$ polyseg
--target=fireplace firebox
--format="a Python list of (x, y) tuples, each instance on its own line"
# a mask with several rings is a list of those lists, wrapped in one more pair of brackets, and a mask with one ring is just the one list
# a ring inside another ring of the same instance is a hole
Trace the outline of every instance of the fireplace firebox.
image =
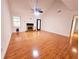
[(32, 23), (26, 23), (27, 29), (27, 31), (33, 31), (34, 24)]

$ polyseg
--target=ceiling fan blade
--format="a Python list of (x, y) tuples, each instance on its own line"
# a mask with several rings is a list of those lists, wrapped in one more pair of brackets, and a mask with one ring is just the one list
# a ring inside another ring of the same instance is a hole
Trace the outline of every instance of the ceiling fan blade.
[(38, 11), (41, 13), (43, 13), (43, 11)]
[(38, 0), (36, 0), (36, 6), (33, 8), (32, 9), (33, 12), (37, 12), (42, 13), (44, 12), (40, 9), (42, 8), (39, 8), (38, 4)]

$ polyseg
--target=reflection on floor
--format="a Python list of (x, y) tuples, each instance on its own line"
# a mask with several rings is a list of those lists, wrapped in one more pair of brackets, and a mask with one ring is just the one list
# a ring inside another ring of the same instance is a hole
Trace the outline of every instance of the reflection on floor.
[(71, 59), (70, 54), (69, 56), (68, 44), (69, 46), (68, 41), (69, 41), (68, 38), (60, 35), (54, 34), (56, 33), (51, 33), (43, 31), (36, 31), (32, 32), (33, 31), (29, 32), (22, 32), (18, 34), (14, 33), (12, 35), (10, 43), (4, 59)]
[(78, 33), (75, 32), (73, 37), (72, 48), (72, 52), (73, 50), (72, 54), (72, 58), (74, 59), (78, 59)]

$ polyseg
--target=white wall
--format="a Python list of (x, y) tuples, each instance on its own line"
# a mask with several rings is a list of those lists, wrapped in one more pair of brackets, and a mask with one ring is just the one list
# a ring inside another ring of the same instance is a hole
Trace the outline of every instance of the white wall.
[(6, 1), (8, 0), (2, 0), (2, 11), (1, 16), (2, 14), (1, 19), (2, 17), (1, 22), (1, 59), (4, 59), (5, 54), (8, 47), (9, 41), (10, 41), (11, 33), (12, 33), (11, 30), (11, 21), (9, 11), (8, 5)]
[[(35, 0), (26, 0), (28, 1), (24, 0), (8, 0), (10, 8), (11, 14), (11, 16), (20, 16), (21, 18), (21, 25), (19, 29), (20, 29), (20, 32), (26, 31), (27, 30), (26, 23), (32, 22), (33, 24), (34, 22), (34, 30), (36, 27), (36, 20), (33, 10), (32, 10), (34, 6), (35, 2)], [(16, 27), (12, 27), (14, 33), (15, 31), (16, 33)], [(48, 1), (49, 1), (50, 0), (48, 0)], [(30, 7), (30, 5), (31, 5), (31, 6)]]
[[(75, 11), (70, 10), (69, 8), (67, 8), (67, 6), (64, 3), (62, 3), (62, 1), (58, 0), (55, 1), (54, 4), (52, 5), (51, 9), (48, 10), (47, 13), (44, 14), (44, 17), (42, 18), (42, 30), (44, 30), (50, 32), (56, 33), (61, 35), (68, 36), (70, 32), (71, 24), (74, 15), (78, 13)], [(61, 10), (61, 12), (59, 10)], [(59, 11), (59, 12), (58, 11)]]
[[(71, 8), (69, 5), (68, 0), (66, 3), (61, 0), (50, 0), (52, 1), (47, 0), (45, 1), (39, 0), (39, 5), (44, 12), (41, 17), (42, 17), (41, 22), (42, 20), (42, 30), (43, 30), (56, 33), (61, 35), (68, 36), (70, 32), (71, 24), (71, 22), (73, 18), (73, 16), (77, 14), (77, 13), (76, 9), (74, 9), (76, 5), (75, 5), (74, 1), (76, 0), (72, 1), (71, 0)], [(35, 24), (36, 23), (34, 14), (33, 13), (33, 9), (32, 11), (34, 4), (34, 2), (32, 2), (36, 0), (34, 0), (31, 2), (30, 3), (31, 0), (26, 0), (28, 1), (24, 0), (19, 0), (21, 1), (17, 0), (9, 0), (9, 4), (11, 12), (11, 16), (21, 16), (21, 23), (20, 32), (26, 31), (27, 30), (26, 27), (26, 22), (33, 22)], [(14, 26), (13, 29), (14, 33), (16, 30), (16, 29)], [(59, 14), (58, 11), (61, 10), (61, 11)], [(73, 4), (74, 6), (74, 8), (72, 8)], [(29, 19), (32, 18), (31, 20)]]
[[(36, 27), (36, 19), (32, 16), (31, 16), (20, 14), (19, 15), (15, 14), (17, 15), (13, 14), (14, 17), (14, 15), (17, 16), (21, 16), (21, 23), (19, 28), (20, 32), (27, 31), (27, 28), (26, 23), (33, 23), (34, 25), (34, 30)], [(11, 28), (13, 29), (13, 32), (16, 32), (16, 27)], [(28, 17), (27, 18), (27, 16), (28, 16)]]

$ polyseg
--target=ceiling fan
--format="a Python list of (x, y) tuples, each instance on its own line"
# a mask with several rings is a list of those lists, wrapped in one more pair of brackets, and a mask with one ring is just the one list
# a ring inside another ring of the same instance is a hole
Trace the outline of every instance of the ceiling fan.
[(42, 8), (39, 8), (38, 4), (38, 0), (36, 0), (35, 7), (32, 9), (34, 13), (42, 13), (44, 12), (40, 9)]

